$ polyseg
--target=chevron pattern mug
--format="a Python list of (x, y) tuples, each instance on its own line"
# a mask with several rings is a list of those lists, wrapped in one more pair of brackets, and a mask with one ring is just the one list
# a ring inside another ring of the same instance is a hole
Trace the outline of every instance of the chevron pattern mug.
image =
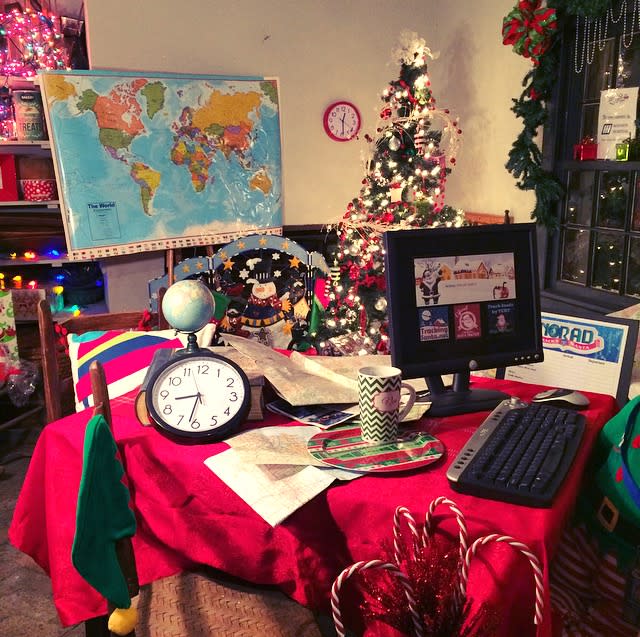
[[(402, 382), (400, 369), (394, 367), (381, 365), (361, 368), (358, 373), (358, 392), (361, 428), (361, 436), (363, 440), (375, 443), (394, 442), (398, 437), (399, 423), (415, 403), (416, 395), (415, 390), (411, 385)], [(408, 398), (404, 406), (400, 409), (401, 393), (402, 389), (408, 391)]]

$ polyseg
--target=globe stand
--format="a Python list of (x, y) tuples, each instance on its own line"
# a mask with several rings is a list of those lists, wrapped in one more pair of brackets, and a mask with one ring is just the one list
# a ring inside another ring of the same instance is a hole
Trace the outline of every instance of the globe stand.
[(187, 337), (187, 345), (185, 349), (184, 348), (184, 353), (192, 353), (199, 352), (200, 348), (197, 343), (196, 333), (190, 332)]

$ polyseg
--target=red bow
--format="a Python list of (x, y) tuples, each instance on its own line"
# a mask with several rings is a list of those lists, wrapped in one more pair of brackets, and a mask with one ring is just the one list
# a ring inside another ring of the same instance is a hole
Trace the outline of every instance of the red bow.
[(540, 58), (550, 46), (553, 34), (557, 29), (557, 21), (555, 9), (541, 7), (542, 0), (520, 0), (517, 6), (504, 18), (502, 31), (503, 39), (503, 44), (513, 46), (514, 51), (519, 54), (532, 59), (533, 64), (538, 65)]

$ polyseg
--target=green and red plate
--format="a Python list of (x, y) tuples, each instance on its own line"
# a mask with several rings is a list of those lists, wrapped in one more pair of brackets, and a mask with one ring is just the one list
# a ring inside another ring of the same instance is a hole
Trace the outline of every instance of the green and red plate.
[(444, 446), (441, 441), (426, 432), (414, 431), (403, 433), (395, 442), (381, 443), (372, 443), (362, 439), (359, 421), (355, 420), (345, 424), (322, 431), (312, 437), (308, 442), (307, 448), (314, 458), (329, 466), (349, 470), (365, 472), (388, 472), (405, 471), (423, 467), (440, 459), (444, 452)]

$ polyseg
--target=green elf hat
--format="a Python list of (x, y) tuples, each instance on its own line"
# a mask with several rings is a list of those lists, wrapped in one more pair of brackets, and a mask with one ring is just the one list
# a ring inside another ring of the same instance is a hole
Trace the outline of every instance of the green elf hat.
[(622, 410), (607, 422), (599, 434), (595, 450), (591, 462), (586, 485), (580, 495), (578, 505), (578, 516), (588, 527), (604, 551), (613, 552), (618, 559), (619, 566), (624, 570), (628, 570), (640, 543), (640, 395), (626, 404)]
[(78, 497), (76, 517), (76, 530), (72, 547), (72, 563), (85, 580), (105, 598), (118, 608), (130, 608), (131, 599), (125, 578), (120, 567), (116, 553), (116, 541), (134, 535), (136, 528), (135, 516), (129, 505), (130, 493), (121, 480), (125, 472), (117, 456), (117, 447), (109, 426), (102, 415), (93, 417), (88, 423), (85, 434), (83, 456), (83, 468)]

